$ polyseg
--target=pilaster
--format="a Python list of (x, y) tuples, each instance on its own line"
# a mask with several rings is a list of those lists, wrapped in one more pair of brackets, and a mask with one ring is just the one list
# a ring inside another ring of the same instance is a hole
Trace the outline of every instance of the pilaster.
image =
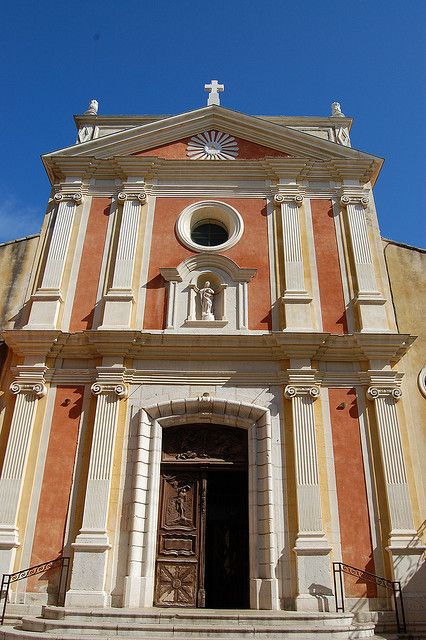
[(97, 400), (87, 484), (82, 527), (73, 545), (74, 557), (70, 589), (66, 598), (67, 604), (71, 606), (108, 606), (109, 598), (105, 589), (105, 580), (108, 551), (110, 547), (107, 530), (107, 523), (111, 478), (113, 455), (118, 416), (119, 401), (127, 396), (127, 389), (123, 381), (124, 367), (98, 367), (98, 380), (93, 384), (91, 389)]
[(312, 330), (312, 320), (310, 306), (312, 299), (311, 295), (307, 292), (305, 285), (300, 223), (300, 207), (302, 207), (304, 198), (297, 185), (287, 185), (284, 191), (280, 190), (274, 197), (275, 204), (280, 205), (284, 254), (284, 267), (285, 287), (281, 298), (285, 309), (285, 331), (301, 331)]
[[(323, 529), (318, 463), (318, 454), (315, 427), (314, 403), (320, 394), (320, 389), (315, 383), (315, 372), (311, 370), (296, 371), (291, 369), (290, 384), (285, 387), (285, 396), (292, 404), (296, 479), (298, 530), (294, 551), (297, 559), (297, 581), (298, 593), (296, 599), (296, 609), (318, 610), (318, 600), (315, 594), (319, 593), (318, 589), (322, 589), (323, 597), (331, 592), (331, 579), (329, 554), (331, 550)], [(315, 593), (311, 593), (313, 583), (316, 587)]]
[(41, 285), (31, 297), (32, 304), (27, 329), (56, 329), (60, 306), (64, 298), (62, 287), (63, 276), (72, 233), (76, 207), (82, 203), (83, 196), (81, 190), (72, 193), (67, 190), (55, 193), (54, 200), (57, 205), (55, 220), (52, 234), (48, 248)]
[(118, 202), (122, 204), (122, 214), (112, 284), (105, 297), (105, 303), (103, 323), (100, 329), (109, 329), (130, 328), (132, 307), (135, 300), (133, 289), (133, 276), (139, 226), (141, 205), (146, 202), (146, 193), (140, 189), (131, 193), (125, 189), (117, 195)]
[(368, 234), (368, 230), (365, 211), (369, 204), (369, 200), (364, 191), (355, 190), (350, 192), (345, 191), (340, 200), (342, 207), (346, 208), (349, 231), (355, 270), (357, 289), (354, 303), (358, 310), (361, 331), (389, 331), (384, 305), (386, 301), (378, 288)]
[(18, 513), (22, 492), (33, 428), (37, 409), (38, 400), (48, 393), (44, 381), (45, 366), (35, 367), (22, 365), (17, 368), (17, 376), (15, 380), (10, 386), (10, 391), (16, 395), (16, 400), (5, 455), (0, 482), (0, 574), (12, 572), (15, 550), (20, 544), (17, 522)]
[(404, 584), (412, 574), (413, 570), (423, 555), (425, 547), (421, 545), (414, 524), (401, 439), (399, 422), (396, 404), (402, 396), (401, 388), (395, 386), (370, 386), (367, 392), (367, 397), (374, 403), (380, 446), (390, 524), (389, 542), (387, 549), (391, 555), (394, 573), (394, 579), (400, 581)]

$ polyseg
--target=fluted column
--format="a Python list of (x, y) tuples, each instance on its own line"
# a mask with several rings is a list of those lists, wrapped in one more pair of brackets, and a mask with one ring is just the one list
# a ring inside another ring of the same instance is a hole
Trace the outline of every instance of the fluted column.
[(111, 287), (106, 295), (103, 323), (100, 329), (113, 328), (130, 328), (132, 306), (134, 301), (133, 284), (133, 277), (140, 217), (141, 204), (146, 203), (146, 193), (142, 192), (131, 194), (121, 191), (118, 195), (118, 202), (123, 204), (121, 222), (118, 241), (116, 257)]
[(367, 331), (388, 330), (384, 305), (386, 301), (378, 288), (369, 238), (365, 211), (369, 203), (368, 197), (361, 195), (343, 195), (340, 201), (342, 206), (346, 208), (357, 286), (355, 302), (359, 309), (361, 324), (361, 330)]
[(388, 550), (392, 557), (395, 580), (400, 580), (404, 585), (418, 569), (419, 562), (423, 562), (423, 556), (425, 547), (421, 545), (414, 523), (408, 485), (397, 410), (396, 404), (402, 396), (401, 390), (397, 387), (389, 387), (371, 386), (367, 392), (367, 397), (374, 402), (376, 419), (379, 437), (382, 463), (390, 524), (389, 541)]
[(0, 482), (0, 574), (11, 572), (16, 547), (20, 544), (17, 523), (18, 511), (21, 497), (32, 433), (37, 407), (37, 400), (47, 393), (46, 387), (42, 381), (23, 383), (15, 380), (10, 387), (11, 392), (17, 395), (5, 455)]
[(315, 385), (290, 385), (285, 388), (285, 397), (291, 400), (292, 406), (296, 480), (298, 531), (294, 549), (297, 559), (297, 572), (298, 594), (296, 600), (296, 609), (318, 609), (318, 600), (310, 592), (311, 584), (326, 586), (331, 585), (330, 564), (328, 556), (331, 549), (323, 530), (318, 464), (318, 455), (315, 428), (314, 402), (320, 396), (320, 389)]
[(102, 374), (111, 377), (109, 382), (98, 382), (92, 385), (92, 393), (97, 397), (97, 401), (90, 458), (82, 527), (73, 545), (74, 557), (70, 590), (67, 595), (67, 603), (73, 605), (105, 606), (109, 603), (104, 584), (108, 551), (110, 547), (107, 530), (107, 523), (113, 456), (118, 416), (119, 400), (127, 396), (127, 388), (122, 382), (114, 381), (114, 377), (122, 377), (124, 370), (98, 367)]
[(76, 207), (82, 202), (82, 193), (79, 191), (73, 194), (60, 192), (55, 194), (54, 199), (57, 204), (57, 210), (53, 230), (48, 249), (41, 285), (32, 298), (32, 303), (30, 315), (27, 327), (49, 329), (55, 328), (61, 303), (63, 299), (62, 282), (73, 226)]
[(300, 224), (300, 208), (303, 204), (303, 195), (279, 193), (274, 198), (276, 204), (280, 204), (284, 254), (284, 269), (285, 287), (282, 297), (285, 309), (285, 330), (290, 331), (312, 329), (312, 321), (310, 307), (311, 297), (306, 290), (305, 283)]

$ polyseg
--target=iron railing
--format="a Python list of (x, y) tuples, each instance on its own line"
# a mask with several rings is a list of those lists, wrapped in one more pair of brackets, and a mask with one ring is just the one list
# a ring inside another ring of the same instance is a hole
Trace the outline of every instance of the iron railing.
[[(69, 564), (70, 558), (61, 556), (60, 557), (26, 569), (10, 574), (3, 574), (0, 592), (0, 601), (4, 597), (4, 603), (0, 620), (0, 624), (3, 625), (4, 621), (10, 585), (15, 582), (47, 571), (54, 568), (60, 567), (60, 572), (58, 586), (57, 600), (56, 604), (59, 606), (64, 604), (65, 595), (68, 576)], [(62, 590), (62, 584), (64, 584), (64, 588)]]
[[(394, 606), (398, 633), (406, 633), (406, 624), (404, 608), (403, 596), (400, 582), (387, 580), (387, 579), (340, 562), (333, 562), (333, 571), (336, 612), (345, 612), (344, 592), (343, 579), (343, 573), (357, 577), (362, 578), (363, 581), (374, 583), (387, 589), (393, 592), (393, 596)], [(339, 598), (341, 603), (339, 605)]]

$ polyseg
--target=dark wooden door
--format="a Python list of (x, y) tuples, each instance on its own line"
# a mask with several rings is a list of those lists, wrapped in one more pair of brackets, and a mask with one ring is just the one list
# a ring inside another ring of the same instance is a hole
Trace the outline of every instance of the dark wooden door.
[(247, 503), (247, 437), (244, 431), (224, 427), (193, 425), (166, 429), (163, 438), (154, 605), (165, 607), (206, 607), (206, 575), (208, 583), (207, 607), (231, 608), (248, 606), (248, 526)]
[(180, 471), (165, 467), (161, 472), (160, 511), (158, 537), (155, 595), (155, 606), (191, 607), (204, 606), (204, 592), (203, 588), (204, 568), (203, 556), (205, 523), (205, 477), (197, 470)]

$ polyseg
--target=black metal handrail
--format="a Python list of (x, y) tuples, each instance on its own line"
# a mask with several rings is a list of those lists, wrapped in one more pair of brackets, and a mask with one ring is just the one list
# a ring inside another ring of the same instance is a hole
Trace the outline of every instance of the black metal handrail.
[[(345, 564), (340, 562), (333, 562), (333, 573), (335, 597), (336, 608), (336, 612), (345, 612), (343, 580), (342, 575), (344, 573), (361, 578), (366, 581), (382, 586), (393, 592), (394, 606), (398, 633), (406, 633), (406, 624), (403, 597), (400, 581), (392, 581), (363, 570)], [(339, 605), (339, 590), (341, 605)]]
[[(43, 573), (53, 568), (60, 567), (60, 572), (57, 597), (57, 605), (64, 604), (65, 594), (68, 577), (69, 564), (70, 558), (61, 556), (60, 557), (26, 569), (10, 574), (3, 574), (0, 592), (0, 600), (4, 597), (4, 601), (2, 613), (0, 620), (0, 624), (3, 625), (10, 586), (13, 583), (26, 578)], [(61, 586), (65, 575), (63, 594), (61, 599)]]

